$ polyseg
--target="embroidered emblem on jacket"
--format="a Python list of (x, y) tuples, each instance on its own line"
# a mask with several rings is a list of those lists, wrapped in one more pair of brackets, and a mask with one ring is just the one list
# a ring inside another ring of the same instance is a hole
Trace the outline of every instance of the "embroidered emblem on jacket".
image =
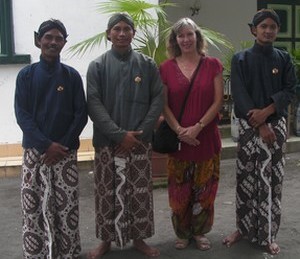
[(134, 80), (136, 84), (139, 84), (141, 81), (142, 80), (141, 77), (137, 76), (136, 76)]
[(59, 92), (64, 90), (64, 87), (62, 86), (58, 86), (57, 88), (57, 92), (58, 90)]

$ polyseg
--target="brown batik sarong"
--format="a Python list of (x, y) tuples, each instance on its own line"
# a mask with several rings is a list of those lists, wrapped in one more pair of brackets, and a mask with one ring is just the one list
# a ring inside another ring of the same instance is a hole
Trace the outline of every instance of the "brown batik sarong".
[(21, 199), (23, 215), (23, 248), (24, 258), (36, 259), (53, 258), (73, 259), (78, 257), (81, 251), (78, 224), (79, 217), (78, 184), (77, 159), (77, 155), (76, 151), (72, 151), (68, 156), (53, 166), (46, 166), (43, 162), (42, 156), (36, 149), (26, 149), (24, 153), (22, 173)]
[(151, 149), (149, 145), (141, 145), (126, 155), (119, 155), (115, 154), (114, 149), (109, 147), (102, 148), (96, 151), (95, 156), (95, 201), (96, 223), (96, 236), (102, 240), (107, 241), (115, 241), (117, 246), (123, 247), (132, 239), (143, 239), (151, 237), (154, 233), (153, 204), (151, 154)]
[(281, 205), (282, 185), (284, 173), (284, 169), (285, 161), (283, 155), (283, 149), (287, 135), (286, 120), (282, 117), (280, 120), (272, 122), (271, 125), (276, 135), (277, 139), (275, 143), (270, 146), (263, 142), (256, 131), (248, 125), (247, 121), (242, 119), (240, 121), (238, 149), (237, 170), (236, 212), (237, 214), (237, 227), (242, 235), (246, 237), (252, 242), (256, 242), (260, 245), (264, 246), (274, 242), (279, 228), (281, 216)]

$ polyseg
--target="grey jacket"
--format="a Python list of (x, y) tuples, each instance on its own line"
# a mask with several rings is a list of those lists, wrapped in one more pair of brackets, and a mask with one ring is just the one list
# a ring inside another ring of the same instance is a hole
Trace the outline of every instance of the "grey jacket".
[(162, 111), (163, 105), (163, 87), (156, 64), (152, 59), (144, 55), (133, 50), (122, 56), (114, 50), (111, 49), (90, 63), (87, 74), (87, 90), (88, 112), (93, 124), (94, 131), (93, 138), (93, 144), (95, 148), (107, 146), (113, 146), (121, 142), (126, 132), (131, 131), (143, 130), (143, 134), (139, 137), (142, 142), (151, 142), (153, 129), (158, 118)]

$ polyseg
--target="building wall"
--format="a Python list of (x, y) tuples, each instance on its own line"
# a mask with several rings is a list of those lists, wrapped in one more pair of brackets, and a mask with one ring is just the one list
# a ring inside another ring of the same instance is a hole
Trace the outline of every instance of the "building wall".
[[(40, 50), (34, 46), (33, 33), (43, 21), (52, 18), (60, 19), (65, 25), (69, 34), (67, 43), (61, 54), (61, 61), (76, 68), (82, 76), (84, 84), (86, 72), (89, 62), (108, 49), (110, 45), (107, 46), (103, 45), (81, 57), (77, 56), (73, 58), (68, 52), (68, 48), (78, 42), (105, 30), (107, 22), (107, 16), (98, 14), (94, 5), (101, 0), (53, 0), (49, 1), (33, 0), (13, 0), (13, 16), (15, 44), (15, 52), (18, 54), (30, 54), (32, 63), (39, 60)], [(201, 0), (201, 8), (199, 14), (191, 18), (200, 24), (225, 34), (237, 47), (240, 40), (247, 40), (251, 39), (247, 25), (256, 9), (256, 1), (252, 0)], [(15, 82), (18, 71), (25, 65), (0, 65), (0, 103), (1, 107), (0, 112), (0, 145), (21, 143), (22, 133), (17, 124), (15, 119), (13, 105)], [(173, 8), (168, 11), (170, 20), (174, 21), (181, 17), (190, 15), (189, 7), (194, 1), (185, 0), (177, 1), (181, 8)], [(92, 136), (92, 126), (90, 121), (80, 137), (83, 139), (90, 139)], [(221, 56), (221, 53), (211, 50), (211, 55)], [(153, 0), (148, 1), (152, 3), (156, 3), (159, 1)]]
[[(66, 27), (69, 35), (67, 39), (68, 41), (61, 54), (61, 61), (76, 68), (82, 76), (84, 83), (87, 67), (89, 62), (105, 50), (105, 46), (101, 46), (99, 49), (93, 51), (82, 57), (72, 57), (68, 52), (68, 48), (78, 42), (96, 34), (101, 31), (105, 30), (106, 26), (106, 17), (99, 15), (95, 10), (95, 0), (53, 0), (49, 1), (31, 0), (13, 0), (13, 16), (15, 47), (16, 54), (30, 54), (32, 63), (39, 60), (40, 50), (34, 46), (34, 33), (42, 22), (51, 18), (60, 19)], [(26, 65), (0, 65), (0, 102), (1, 106), (0, 113), (0, 144), (10, 143), (20, 143), (22, 138), (22, 133), (17, 124), (15, 119), (13, 106), (14, 98), (15, 81), (18, 71)], [(91, 138), (92, 132), (90, 122), (82, 134), (82, 138)]]
[[(241, 41), (251, 41), (253, 38), (250, 33), (248, 23), (251, 21), (254, 14), (257, 10), (257, 0), (184, 0), (175, 0), (171, 2), (176, 3), (178, 7), (169, 7), (167, 10), (169, 19), (172, 23), (183, 17), (191, 17), (198, 25), (206, 27), (226, 35), (227, 39), (232, 42), (235, 48), (239, 50)], [(198, 15), (191, 16), (191, 12), (190, 7), (194, 5), (195, 3), (200, 4), (200, 9)], [(222, 58), (223, 53), (211, 47), (209, 49), (209, 54), (217, 57)], [(221, 48), (222, 52), (226, 50)]]

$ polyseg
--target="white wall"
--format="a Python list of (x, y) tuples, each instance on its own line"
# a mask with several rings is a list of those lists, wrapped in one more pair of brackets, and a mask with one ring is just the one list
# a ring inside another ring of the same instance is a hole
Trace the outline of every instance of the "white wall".
[[(240, 49), (240, 41), (251, 41), (253, 38), (250, 33), (248, 24), (257, 10), (257, 0), (174, 0), (173, 2), (177, 4), (180, 8), (176, 7), (168, 8), (168, 16), (170, 21), (174, 22), (183, 17), (191, 17), (197, 24), (222, 33), (232, 42), (235, 48)], [(198, 15), (191, 16), (190, 8), (195, 2), (196, 1), (201, 2), (201, 8)], [(220, 58), (223, 55), (214, 48), (209, 48), (209, 54)]]
[[(96, 12), (95, 3), (104, 2), (106, 0), (53, 0), (49, 1), (43, 0), (13, 0), (13, 16), (15, 44), (15, 50), (17, 54), (30, 54), (33, 63), (39, 60), (40, 50), (34, 46), (33, 39), (33, 32), (37, 30), (39, 26), (42, 22), (51, 18), (60, 19), (65, 25), (69, 35), (67, 44), (61, 54), (61, 61), (72, 66), (78, 70), (82, 77), (84, 84), (86, 72), (89, 62), (105, 51), (106, 47), (104, 45), (81, 57), (71, 57), (67, 52), (68, 48), (78, 42), (105, 30), (107, 23), (107, 17)], [(238, 46), (240, 40), (247, 40), (251, 39), (247, 24), (256, 10), (256, 0), (200, 0), (202, 5), (199, 15), (192, 17), (198, 23), (227, 35), (230, 40)], [(0, 65), (0, 144), (10, 143), (20, 143), (22, 138), (22, 133), (15, 121), (13, 103), (15, 84), (15, 79), (18, 72), (24, 65)], [(189, 7), (194, 0), (176, 0), (181, 7), (170, 9), (169, 16), (171, 21), (174, 21), (181, 17), (190, 15)], [(81, 138), (92, 138), (92, 126), (90, 121), (81, 136)], [(220, 56), (220, 52), (215, 54), (215, 50), (211, 50), (210, 54)], [(157, 3), (157, 0), (148, 0), (152, 3)]]
[[(35, 62), (39, 60), (40, 50), (34, 46), (34, 33), (42, 22), (51, 18), (60, 19), (65, 25), (69, 35), (67, 39), (68, 41), (61, 54), (61, 61), (72, 66), (79, 71), (83, 79), (84, 85), (86, 80), (86, 72), (89, 62), (94, 59), (110, 47), (110, 44), (106, 47), (104, 44), (83, 56), (72, 57), (68, 53), (68, 48), (75, 44), (96, 34), (105, 30), (107, 25), (108, 16), (97, 13), (96, 8), (96, 3), (105, 2), (105, 0), (53, 0), (49, 1), (43, 0), (13, 0), (13, 17), (15, 44), (15, 52), (18, 54), (31, 54), (31, 62)], [(24, 65), (0, 65), (0, 122), (0, 144), (20, 143), (22, 139), (22, 133), (19, 127), (16, 123), (13, 104), (14, 100), (15, 80), (18, 72)], [(90, 121), (81, 135), (81, 138), (92, 138), (92, 125)], [(157, 3), (157, 0), (150, 0), (147, 2)]]
[[(40, 50), (34, 46), (34, 31), (38, 30), (39, 25), (44, 21), (53, 18), (60, 19), (66, 27), (69, 35), (67, 39), (68, 41), (61, 54), (61, 61), (76, 68), (82, 76), (84, 84), (87, 67), (89, 62), (105, 50), (104, 46), (82, 57), (71, 57), (67, 52), (69, 47), (82, 40), (94, 35), (99, 32), (105, 30), (107, 18), (98, 14), (95, 10), (95, 0), (53, 0), (49, 1), (41, 0), (13, 0), (13, 16), (15, 44), (15, 52), (18, 54), (31, 54), (31, 62), (35, 62), (39, 60)], [(14, 98), (15, 80), (18, 72), (24, 65), (0, 65), (0, 101), (1, 105), (0, 114), (0, 144), (7, 143), (20, 143), (22, 138), (22, 133), (17, 124), (15, 119), (13, 106)], [(85, 129), (81, 136), (83, 138), (91, 138), (92, 134), (92, 129), (90, 121), (89, 124)]]

